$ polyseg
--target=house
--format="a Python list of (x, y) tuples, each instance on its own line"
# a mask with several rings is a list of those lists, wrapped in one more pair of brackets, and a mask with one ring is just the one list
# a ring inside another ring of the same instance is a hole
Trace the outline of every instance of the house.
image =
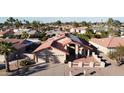
[(42, 44), (37, 48), (34, 51), (35, 57), (34, 57), (37, 63), (38, 62), (49, 62), (64, 63), (71, 61), (71, 62), (75, 60), (76, 59), (78, 59), (84, 57), (84, 58), (92, 56), (92, 52), (96, 51), (96, 48), (88, 42), (82, 39), (78, 38), (78, 37), (68, 33), (64, 33), (59, 35), (58, 35), (51, 38), (50, 38)]
[(87, 27), (78, 27), (76, 28), (72, 28), (70, 29), (70, 33), (77, 33), (82, 34), (86, 33), (86, 31)]
[[(33, 44), (33, 42), (28, 40), (18, 39), (0, 39), (0, 42), (5, 42), (12, 43), (12, 47), (13, 47), (17, 50), (15, 51), (8, 56), (8, 61), (15, 60), (17, 58), (17, 54), (19, 59), (23, 54), (24, 53), (29, 51), (30, 50), (31, 51), (32, 50), (33, 52), (32, 48), (30, 48)], [(4, 60), (5, 60), (3, 55), (0, 55), (0, 60), (1, 58), (0, 62), (4, 62)]]
[(15, 34), (14, 33), (13, 29), (8, 29), (4, 31), (0, 31), (0, 37), (7, 36)]
[(58, 35), (64, 32), (64, 31), (59, 30), (57, 29), (53, 29), (55, 30), (50, 30), (45, 32), (47, 36), (53, 36)]
[(90, 40), (90, 43), (96, 47), (100, 52), (102, 52), (107, 55), (110, 51), (111, 52), (115, 51), (115, 49), (116, 47), (121, 45), (124, 46), (124, 37), (112, 37), (108, 38), (104, 38), (98, 39), (94, 38)]
[(120, 36), (123, 37), (124, 37), (124, 27), (120, 27)]
[(39, 31), (35, 30), (27, 29), (14, 29), (14, 33), (15, 31), (14, 35), (19, 36), (20, 36), (24, 33), (22, 32), (27, 32), (30, 36), (31, 37), (35, 37), (39, 36)]

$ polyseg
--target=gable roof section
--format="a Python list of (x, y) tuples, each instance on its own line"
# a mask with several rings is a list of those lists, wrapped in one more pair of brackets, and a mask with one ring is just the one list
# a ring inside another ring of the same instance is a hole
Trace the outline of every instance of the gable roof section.
[(111, 48), (112, 47), (116, 47), (121, 45), (124, 46), (124, 38), (122, 37), (110, 37), (112, 38), (108, 38), (96, 39), (97, 38), (91, 39), (91, 42), (98, 44), (104, 47)]
[(0, 42), (5, 42), (12, 43), (12, 46), (17, 49), (20, 49), (25, 47), (31, 44), (32, 43), (27, 42), (26, 40), (20, 39), (0, 39)]
[(48, 48), (50, 48), (53, 42), (60, 39), (64, 37), (64, 35), (60, 35), (62, 36), (57, 36), (49, 39), (42, 44), (35, 50), (34, 49), (34, 53), (42, 50)]
[(11, 29), (7, 29), (6, 31), (2, 31), (1, 30), (0, 35), (4, 35), (11, 32), (13, 35), (14, 33), (15, 32)]
[(81, 39), (73, 35), (66, 34), (62, 34), (60, 35), (59, 35), (49, 39), (42, 44), (35, 50), (34, 49), (34, 53), (35, 53), (44, 49), (52, 47), (60, 50), (61, 51), (66, 52), (66, 53), (68, 52), (64, 49), (64, 45), (71, 43), (76, 43), (81, 45), (90, 49), (92, 49), (91, 45), (86, 41), (85, 40), (81, 40)]
[(56, 42), (53, 42), (51, 46), (54, 48), (55, 48), (67, 54), (68, 54), (68, 51), (64, 49), (64, 47), (61, 43), (54, 41)]

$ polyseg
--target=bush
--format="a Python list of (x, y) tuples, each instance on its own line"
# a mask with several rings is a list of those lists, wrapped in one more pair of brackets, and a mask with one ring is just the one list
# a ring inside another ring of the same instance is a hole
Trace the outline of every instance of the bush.
[(90, 38), (86, 35), (84, 34), (77, 34), (78, 37), (87, 41), (89, 41)]
[(114, 51), (113, 53), (109, 52), (108, 55), (108, 56), (110, 59), (114, 59), (116, 55), (115, 55)]
[(48, 39), (46, 35), (46, 33), (42, 32), (41, 32), (39, 36), (39, 39), (42, 41), (44, 41)]
[(103, 38), (107, 38), (109, 35), (109, 33), (105, 31), (101, 31), (101, 37)]
[(29, 63), (29, 61), (25, 60), (24, 60), (20, 62), (20, 65), (23, 66), (27, 66)]

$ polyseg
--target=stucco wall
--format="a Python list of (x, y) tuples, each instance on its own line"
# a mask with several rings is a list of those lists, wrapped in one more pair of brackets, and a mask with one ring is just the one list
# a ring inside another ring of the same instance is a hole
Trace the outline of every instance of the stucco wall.
[(5, 59), (6, 58), (2, 55), (0, 55), (0, 63), (4, 63)]
[(102, 46), (90, 41), (91, 44), (95, 46), (98, 50), (102, 52), (106, 55), (109, 53), (109, 49), (105, 47)]
[[(46, 62), (46, 60), (48, 60), (52, 62), (57, 62), (64, 63), (66, 59), (66, 54), (65, 53), (58, 50), (58, 49), (53, 48), (51, 49), (46, 49), (42, 51), (38, 54), (38, 62), (42, 62), (40, 63), (45, 62)], [(47, 59), (46, 59), (46, 55), (47, 55)]]

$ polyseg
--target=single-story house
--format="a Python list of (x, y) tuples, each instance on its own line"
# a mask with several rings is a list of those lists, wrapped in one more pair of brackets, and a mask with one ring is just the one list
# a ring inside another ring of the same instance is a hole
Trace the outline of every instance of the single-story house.
[(86, 33), (86, 31), (87, 27), (78, 27), (76, 28), (72, 28), (70, 29), (70, 33), (77, 33), (82, 34)]
[(13, 35), (14, 33), (13, 29), (8, 29), (4, 31), (0, 31), (0, 37), (6, 36), (9, 35)]
[(121, 45), (124, 46), (124, 37), (110, 37), (108, 38), (102, 38), (100, 39), (94, 38), (90, 40), (90, 43), (93, 45), (100, 51), (107, 55), (110, 51), (111, 52), (115, 51), (115, 49), (116, 47)]
[[(17, 58), (17, 54), (19, 59), (23, 54), (23, 53), (27, 53), (27, 52), (32, 50), (33, 51), (32, 49), (34, 48), (31, 48), (34, 43), (32, 41), (20, 39), (0, 39), (0, 42), (5, 42), (12, 43), (12, 48), (13, 46), (16, 50), (8, 56), (8, 59), (9, 61), (14, 60)], [(4, 62), (4, 60), (5, 60), (3, 55), (0, 55), (0, 60), (1, 58), (0, 62)], [(37, 47), (36, 45), (35, 49)]]
[(15, 29), (14, 32), (15, 32), (14, 35), (19, 36), (20, 36), (24, 33), (22, 32), (27, 32), (30, 36), (31, 37), (35, 37), (39, 36), (39, 31), (35, 30), (27, 29)]
[(39, 47), (34, 50), (35, 57), (34, 57), (37, 62), (56, 62), (63, 63), (71, 61), (71, 62), (75, 60), (76, 59), (83, 57), (85, 57), (85, 58), (92, 55), (92, 52), (96, 51), (96, 48), (88, 42), (83, 39), (80, 38), (71, 34), (67, 33), (62, 33), (64, 34), (60, 34), (51, 38), (50, 38), (39, 46)]
[(50, 30), (45, 32), (47, 36), (53, 36), (63, 33), (63, 31), (59, 30)]

